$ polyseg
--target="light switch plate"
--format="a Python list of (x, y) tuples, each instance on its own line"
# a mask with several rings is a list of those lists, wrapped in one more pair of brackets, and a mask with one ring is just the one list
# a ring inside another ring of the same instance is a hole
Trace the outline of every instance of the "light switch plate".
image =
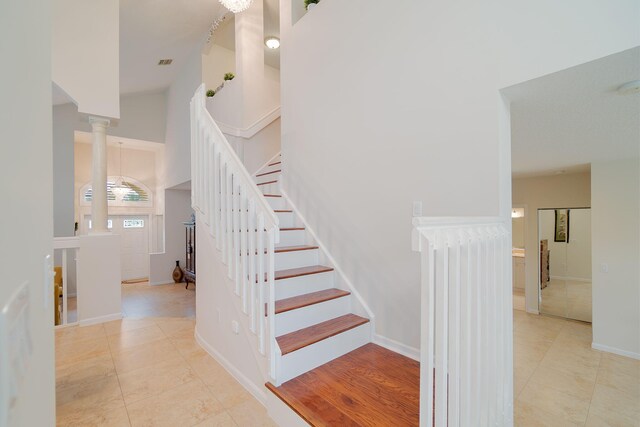
[(418, 217), (422, 216), (422, 202), (420, 201), (413, 201), (413, 217)]

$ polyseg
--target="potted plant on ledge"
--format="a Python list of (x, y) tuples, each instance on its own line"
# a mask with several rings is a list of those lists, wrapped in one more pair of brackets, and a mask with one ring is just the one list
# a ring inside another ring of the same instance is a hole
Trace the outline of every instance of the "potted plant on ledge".
[(230, 72), (226, 73), (225, 73), (224, 77), (224, 81), (225, 83), (234, 79), (235, 77), (234, 73)]
[(305, 7), (308, 11), (314, 8), (319, 1), (320, 0), (304, 0)]

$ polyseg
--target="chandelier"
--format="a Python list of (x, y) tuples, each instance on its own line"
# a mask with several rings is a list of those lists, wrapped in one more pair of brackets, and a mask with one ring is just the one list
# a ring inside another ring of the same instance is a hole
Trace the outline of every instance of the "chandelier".
[(122, 173), (122, 142), (119, 142), (119, 153), (120, 161), (119, 165), (120, 171), (120, 176), (119, 176), (111, 190), (118, 198), (122, 199), (130, 190), (129, 186), (127, 184), (124, 180)]
[(221, 4), (234, 13), (238, 13), (248, 9), (252, 2), (252, 0), (219, 0)]

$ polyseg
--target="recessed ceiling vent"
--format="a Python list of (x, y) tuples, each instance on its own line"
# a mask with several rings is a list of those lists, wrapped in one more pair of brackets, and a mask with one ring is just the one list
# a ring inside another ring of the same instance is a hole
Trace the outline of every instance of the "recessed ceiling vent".
[(171, 59), (160, 59), (158, 63), (159, 66), (169, 65), (174, 61)]

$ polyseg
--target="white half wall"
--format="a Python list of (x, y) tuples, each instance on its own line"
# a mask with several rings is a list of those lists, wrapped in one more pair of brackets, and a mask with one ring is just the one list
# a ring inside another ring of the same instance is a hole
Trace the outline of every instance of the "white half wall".
[(185, 227), (182, 223), (188, 221), (193, 211), (191, 208), (191, 194), (190, 190), (182, 190), (166, 189), (164, 193), (165, 201), (164, 233), (165, 241), (164, 252), (150, 254), (150, 274), (149, 281), (151, 285), (156, 285), (173, 283), (172, 274), (176, 260), (180, 261), (180, 266), (184, 268), (185, 264)]
[(640, 359), (640, 187), (640, 163), (638, 158), (592, 164), (592, 228), (593, 250), (593, 347), (600, 349)]
[[(216, 249), (214, 240), (204, 226), (198, 226), (196, 230), (198, 246), (196, 255), (197, 275), (196, 324), (196, 335), (202, 346), (224, 366), (238, 381), (262, 403), (266, 404), (266, 389), (264, 385), (266, 380), (261, 371), (249, 340), (257, 338), (249, 330), (248, 316), (244, 314), (236, 303), (241, 304), (240, 298), (234, 293), (235, 283), (229, 279), (227, 266), (222, 263), (221, 252)], [(234, 333), (232, 322), (238, 322), (238, 333)], [(197, 224), (203, 224), (202, 218), (198, 213)]]
[(512, 183), (512, 199), (514, 205), (526, 205), (525, 230), (525, 281), (526, 309), (530, 312), (538, 312), (538, 259), (539, 255), (538, 209), (545, 208), (591, 207), (591, 178), (589, 173), (572, 174), (514, 179)]
[[(55, 362), (52, 301), (44, 298), (52, 295), (52, 279), (45, 277), (45, 255), (53, 256), (52, 242), (53, 230), (52, 152), (51, 37), (52, 3), (44, 0), (23, 0), (2, 3), (0, 15), (0, 53), (3, 59), (2, 77), (0, 83), (0, 157), (2, 164), (0, 171), (0, 193), (3, 199), (0, 226), (0, 267), (4, 277), (0, 284), (0, 311), (18, 287), (26, 282), (29, 290), (29, 317), (26, 325), (32, 346), (30, 355), (20, 356), (19, 362), (26, 364), (27, 368), (18, 383), (16, 399), (6, 426), (55, 426)], [(8, 387), (8, 373), (2, 372), (0, 376), (1, 388)], [(0, 351), (4, 354), (10, 353), (3, 347)], [(0, 417), (6, 412), (0, 408)]]
[(80, 113), (118, 119), (120, 115), (119, 64), (119, 0), (93, 0), (89, 2), (82, 0), (54, 0), (53, 5), (53, 23), (51, 48), (52, 56), (52, 80), (76, 102)]
[(81, 326), (105, 322), (118, 319), (122, 317), (121, 300), (121, 278), (120, 235), (105, 234), (103, 235), (90, 235), (80, 236), (80, 246), (78, 258), (77, 278), (78, 282), (77, 292), (78, 310), (78, 320)]

